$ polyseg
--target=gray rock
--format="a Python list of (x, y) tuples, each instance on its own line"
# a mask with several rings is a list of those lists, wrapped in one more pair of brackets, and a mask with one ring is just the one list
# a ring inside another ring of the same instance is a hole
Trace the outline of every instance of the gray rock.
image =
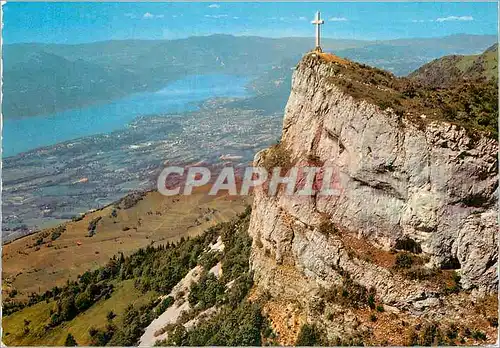
[(428, 298), (426, 299), (414, 302), (413, 305), (416, 309), (421, 310), (431, 307), (436, 307), (440, 305), (440, 302), (438, 298)]
[[(340, 282), (339, 268), (348, 272), (354, 280), (367, 287), (374, 287), (383, 302), (402, 308), (412, 303), (423, 308), (436, 305), (437, 298), (426, 298), (433, 290), (424, 284), (409, 280), (388, 269), (351, 257), (340, 239), (334, 236), (325, 236), (318, 232), (317, 226), (322, 216), (328, 216), (335, 225), (356, 234), (378, 247), (388, 250), (401, 238), (408, 237), (415, 240), (430, 259), (429, 265), (439, 267), (459, 266), (464, 289), (474, 287), (490, 293), (497, 290), (497, 272), (498, 250), (495, 190), (498, 186), (497, 167), (498, 142), (484, 137), (473, 141), (462, 128), (443, 122), (433, 122), (423, 129), (396, 115), (391, 109), (383, 110), (364, 101), (357, 101), (328, 81), (330, 66), (306, 57), (299, 65), (294, 74), (291, 94), (285, 111), (282, 139), (296, 161), (303, 160), (310, 154), (317, 155), (324, 165), (335, 167), (341, 190), (340, 196), (297, 197), (281, 195), (270, 197), (260, 188), (255, 191), (250, 228), (250, 233), (254, 240), (251, 262), (257, 284), (277, 296), (306, 301), (321, 288)], [(263, 151), (255, 156), (254, 165), (260, 165)]]

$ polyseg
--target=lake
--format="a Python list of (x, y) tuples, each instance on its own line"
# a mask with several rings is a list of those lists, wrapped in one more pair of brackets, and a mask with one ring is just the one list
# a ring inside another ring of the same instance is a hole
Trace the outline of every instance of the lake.
[(14, 119), (3, 120), (3, 157), (11, 156), (40, 147), (51, 145), (85, 136), (107, 133), (123, 128), (138, 116), (145, 115), (167, 113), (178, 113), (196, 110), (199, 102), (216, 97), (242, 97), (249, 96), (245, 86), (249, 80), (248, 78), (229, 75), (219, 74), (215, 75), (193, 75), (171, 83), (159, 91), (138, 93), (106, 103), (87, 107), (69, 110), (52, 114)]

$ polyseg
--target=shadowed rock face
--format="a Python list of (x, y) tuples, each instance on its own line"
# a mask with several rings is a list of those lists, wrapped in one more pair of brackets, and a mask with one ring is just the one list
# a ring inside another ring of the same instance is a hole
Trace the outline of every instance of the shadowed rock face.
[[(374, 287), (384, 302), (403, 308), (410, 306), (418, 307), (422, 299), (439, 297), (432, 284), (410, 280), (385, 268), (353, 256), (342, 239), (342, 234), (347, 233), (369, 242), (373, 249), (391, 250), (400, 239), (411, 238), (420, 245), (423, 256), (429, 260), (425, 266), (457, 270), (461, 275), (461, 284), (464, 289), (477, 288), (482, 292), (497, 291), (497, 269), (498, 250), (496, 208), (498, 142), (486, 137), (472, 139), (463, 128), (447, 123), (429, 121), (425, 127), (419, 126), (387, 109), (383, 110), (365, 101), (356, 101), (331, 82), (332, 63), (326, 63), (310, 53), (299, 64), (294, 74), (291, 92), (285, 112), (281, 142), (290, 152), (295, 163), (314, 157), (325, 167), (336, 167), (341, 188), (341, 196), (292, 197), (281, 194), (271, 198), (261, 189), (256, 190), (249, 232), (254, 240), (251, 262), (257, 284), (275, 296), (297, 299), (306, 304), (319, 288), (339, 282), (342, 270), (348, 272), (352, 279), (367, 287)], [(341, 235), (326, 235), (319, 231), (320, 222), (326, 217), (341, 231)], [(268, 149), (256, 154), (254, 164), (259, 165)]]

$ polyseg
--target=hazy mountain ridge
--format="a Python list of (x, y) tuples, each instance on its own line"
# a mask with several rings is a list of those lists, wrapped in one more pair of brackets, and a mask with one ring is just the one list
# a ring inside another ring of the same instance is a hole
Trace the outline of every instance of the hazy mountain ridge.
[(102, 66), (82, 59), (71, 61), (64, 57), (45, 51), (35, 51), (23, 56), (24, 60), (15, 64), (9, 63), (9, 58), (5, 58), (7, 64), (4, 76), (4, 90), (5, 96), (3, 110), (5, 117), (13, 115), (21, 116), (36, 113), (44, 114), (73, 107), (87, 105), (89, 100), (102, 101), (125, 95), (133, 91), (136, 78), (133, 74), (122, 69)]
[[(312, 38), (285, 38), (275, 39), (259, 37), (237, 37), (226, 34), (175, 40), (133, 40), (111, 41), (71, 45), (28, 43), (4, 45), (4, 100), (3, 113), (6, 118), (30, 116), (55, 112), (109, 100), (135, 92), (159, 89), (169, 82), (190, 74), (225, 73), (260, 77), (272, 67), (291, 60), (311, 48)], [(322, 43), (325, 51), (335, 51), (338, 55), (368, 63), (387, 69), (398, 75), (404, 75), (426, 62), (443, 55), (455, 53), (474, 53), (482, 51), (496, 42), (496, 36), (455, 35), (450, 37), (431, 39), (410, 39), (373, 42), (356, 40), (324, 39)], [(67, 75), (65, 79), (58, 79), (60, 72), (53, 70), (57, 66)]]
[(477, 55), (455, 55), (447, 56), (434, 60), (418, 69), (409, 75), (409, 78), (426, 86), (433, 87), (446, 87), (460, 82), (467, 81), (471, 82), (480, 81), (498, 81), (498, 44), (494, 44), (481, 54)]

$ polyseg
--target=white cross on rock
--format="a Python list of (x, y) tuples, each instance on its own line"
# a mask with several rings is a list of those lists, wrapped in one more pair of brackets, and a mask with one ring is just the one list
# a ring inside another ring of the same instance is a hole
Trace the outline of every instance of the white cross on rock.
[(320, 44), (320, 25), (324, 24), (324, 20), (320, 19), (320, 13), (318, 10), (316, 13), (316, 18), (311, 23), (315, 25), (316, 25), (316, 44), (315, 51), (319, 52), (323, 52), (322, 51)]

